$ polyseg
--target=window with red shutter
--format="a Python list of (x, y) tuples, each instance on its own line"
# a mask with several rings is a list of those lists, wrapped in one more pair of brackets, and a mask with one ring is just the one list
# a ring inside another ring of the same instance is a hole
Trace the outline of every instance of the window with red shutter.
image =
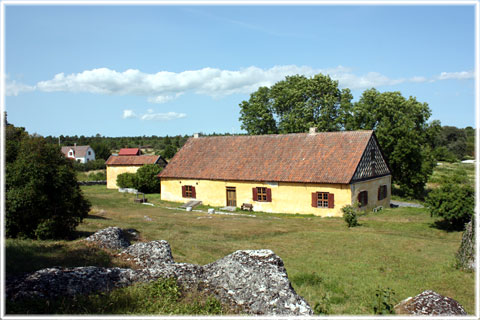
[(333, 193), (329, 193), (328, 196), (328, 208), (334, 208), (334, 195)]
[(272, 189), (268, 188), (266, 190), (266, 201), (268, 202), (272, 202), (272, 195), (271, 190)]
[(255, 187), (257, 188), (253, 188), (253, 199), (254, 201), (265, 202), (271, 202), (272, 200), (271, 194), (271, 190), (270, 188), (262, 187)]
[(358, 202), (359, 202), (361, 207), (366, 206), (368, 203), (368, 192), (366, 191), (361, 191), (358, 195)]
[(311, 202), (312, 207), (317, 207), (317, 202), (318, 196), (316, 192), (315, 192), (313, 193), (312, 194), (312, 204)]
[(334, 195), (327, 192), (314, 192), (316, 193), (312, 193), (312, 207), (323, 208), (333, 208), (334, 206)]
[(386, 198), (387, 196), (387, 185), (381, 185), (380, 187), (379, 185), (378, 192), (378, 200), (382, 200)]
[(191, 198), (196, 198), (196, 190), (195, 186), (192, 186), (191, 189)]
[(182, 186), (182, 196), (186, 198), (195, 198), (196, 196), (195, 192), (195, 188), (194, 186), (186, 185), (184, 186)]

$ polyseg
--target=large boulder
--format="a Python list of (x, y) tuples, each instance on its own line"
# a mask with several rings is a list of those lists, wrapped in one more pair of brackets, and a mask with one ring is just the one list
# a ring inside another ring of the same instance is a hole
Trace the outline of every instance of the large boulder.
[(90, 266), (86, 267), (66, 268), (55, 267), (43, 269), (12, 280), (7, 279), (6, 288), (6, 295), (9, 300), (18, 300), (26, 298), (42, 298), (49, 299), (61, 296), (65, 296), (70, 297), (103, 291), (108, 291), (114, 288), (126, 286), (132, 284), (132, 275), (136, 273), (136, 270), (117, 268), (106, 268)]
[(296, 294), (289, 281), (282, 259), (270, 250), (245, 250), (235, 252), (213, 263), (204, 266), (205, 283), (219, 299), (232, 305), (249, 314), (266, 315), (312, 315), (312, 310), (306, 301)]
[(421, 316), (426, 315), (440, 315), (444, 316), (467, 315), (463, 307), (455, 300), (451, 298), (443, 296), (431, 290), (427, 290), (414, 297), (410, 297), (402, 301), (394, 307), (397, 314), (408, 314)]
[(468, 270), (475, 270), (475, 232), (474, 227), (471, 221), (465, 225), (465, 230), (463, 234), (461, 244), (456, 256), (457, 261), (460, 268)]
[(84, 240), (92, 242), (102, 248), (117, 250), (126, 248), (130, 246), (130, 243), (127, 238), (124, 232), (120, 228), (116, 227), (109, 227), (99, 231), (88, 237)]

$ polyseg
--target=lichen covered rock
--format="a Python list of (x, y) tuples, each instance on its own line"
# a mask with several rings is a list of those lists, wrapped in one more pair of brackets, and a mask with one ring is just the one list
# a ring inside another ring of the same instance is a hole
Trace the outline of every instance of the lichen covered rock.
[(158, 266), (163, 266), (165, 263), (170, 264), (174, 263), (173, 257), (172, 255), (170, 246), (168, 242), (164, 240), (155, 240), (157, 241), (145, 242), (141, 242), (134, 244), (130, 246), (119, 254), (125, 256), (127, 260), (132, 260), (138, 265), (143, 268), (154, 268)]
[[(14, 300), (29, 298), (54, 298), (60, 296), (72, 296), (110, 290), (140, 282), (147, 282), (162, 278), (175, 278), (183, 287), (203, 291), (214, 296), (234, 310), (244, 313), (262, 315), (312, 315), (312, 310), (306, 301), (295, 292), (290, 283), (282, 260), (270, 250), (253, 250), (237, 251), (208, 265), (203, 266), (185, 263), (176, 263), (172, 256), (169, 242), (162, 240), (143, 243), (136, 243), (118, 254), (132, 260), (143, 269), (87, 267), (69, 268), (49, 268), (37, 271), (13, 281), (7, 281), (7, 299)], [(111, 227), (90, 236), (96, 241), (106, 245), (112, 243), (110, 235), (118, 233)]]
[(84, 240), (96, 243), (99, 247), (104, 248), (116, 250), (119, 249), (123, 249), (129, 247), (130, 243), (126, 237), (125, 233), (120, 228), (116, 227), (109, 227), (99, 231), (88, 237)]
[(213, 263), (204, 266), (205, 284), (213, 290), (222, 301), (228, 302), (250, 314), (285, 315), (312, 315), (312, 310), (305, 300), (296, 294), (290, 283), (282, 260), (270, 250), (246, 250), (235, 252)]
[(465, 230), (463, 234), (461, 244), (456, 256), (457, 262), (459, 267), (463, 269), (470, 270), (475, 270), (475, 232), (474, 227), (471, 221), (465, 225)]
[(463, 307), (455, 300), (451, 298), (443, 296), (431, 290), (427, 290), (414, 297), (410, 297), (402, 301), (394, 307), (397, 314), (409, 314), (421, 316), (426, 315), (440, 315), (444, 316), (463, 315), (467, 315)]

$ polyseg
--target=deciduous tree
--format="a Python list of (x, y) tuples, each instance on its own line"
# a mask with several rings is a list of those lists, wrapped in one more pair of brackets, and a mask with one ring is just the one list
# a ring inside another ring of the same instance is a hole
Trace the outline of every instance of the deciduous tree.
[(59, 146), (47, 143), (44, 138), (30, 136), (21, 128), (17, 128), (9, 124), (6, 127), (6, 142), (7, 146), (5, 183), (6, 187), (5, 200), (6, 207), (5, 218), (5, 229), (7, 237), (48, 238), (66, 238), (71, 236), (76, 227), (89, 212), (90, 204), (83, 196), (70, 160), (66, 159), (60, 151)]
[(404, 195), (417, 198), (423, 197), (424, 188), (428, 178), (431, 174), (435, 164), (428, 141), (429, 126), (428, 122), (431, 112), (427, 104), (418, 102), (414, 97), (405, 98), (398, 92), (387, 92), (381, 93), (374, 89), (365, 90), (358, 102), (354, 104), (353, 113), (353, 129), (364, 129), (375, 130), (377, 138), (392, 171), (393, 181), (397, 184)]

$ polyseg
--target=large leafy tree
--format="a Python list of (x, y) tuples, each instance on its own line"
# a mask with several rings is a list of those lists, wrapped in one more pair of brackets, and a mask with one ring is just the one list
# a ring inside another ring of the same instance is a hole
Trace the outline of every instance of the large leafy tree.
[[(427, 104), (418, 102), (414, 97), (405, 98), (398, 92), (388, 92), (380, 93), (375, 89), (371, 89), (364, 92), (358, 102), (354, 103), (352, 129), (371, 129), (375, 130), (376, 135), (392, 171), (394, 181), (406, 196), (415, 197), (422, 197), (428, 176), (432, 173), (435, 162), (431, 154), (431, 149), (429, 143), (429, 138), (435, 131), (427, 122), (431, 112)], [(435, 129), (438, 124), (434, 123)]]
[(352, 96), (349, 89), (338, 89), (338, 82), (333, 80), (328, 76), (319, 74), (309, 78), (301, 75), (287, 76), (285, 80), (279, 81), (270, 88), (264, 87), (259, 88), (256, 92), (252, 93), (249, 100), (240, 102), (240, 114), (241, 128), (252, 134), (307, 132), (310, 127), (316, 127), (320, 131), (333, 131), (348, 128), (351, 120), (351, 102)]
[(6, 124), (6, 172), (5, 181), (6, 187), (5, 202), (6, 206), (5, 223), (5, 229), (8, 237), (47, 238), (66, 238), (72, 235), (75, 228), (89, 212), (90, 204), (84, 197), (78, 185), (71, 161), (65, 158), (57, 145), (47, 143), (45, 139), (41, 137), (29, 136), (23, 128), (17, 128), (10, 124)]

